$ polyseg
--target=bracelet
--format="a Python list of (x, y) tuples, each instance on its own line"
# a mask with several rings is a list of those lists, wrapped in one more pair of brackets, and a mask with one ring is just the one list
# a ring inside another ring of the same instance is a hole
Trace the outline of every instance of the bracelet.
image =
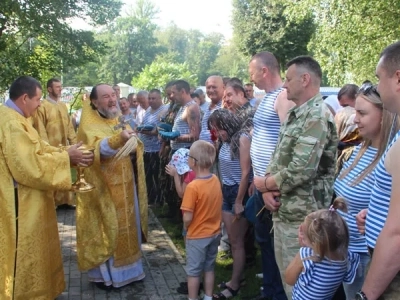
[(269, 189), (267, 187), (267, 181), (268, 177), (265, 177), (264, 185), (267, 191), (269, 191)]

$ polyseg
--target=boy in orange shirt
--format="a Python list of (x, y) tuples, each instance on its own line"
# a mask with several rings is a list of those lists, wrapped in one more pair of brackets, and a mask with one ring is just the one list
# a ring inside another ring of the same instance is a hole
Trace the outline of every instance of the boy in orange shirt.
[(217, 177), (209, 171), (214, 162), (216, 154), (214, 146), (207, 142), (203, 141), (195, 141), (190, 148), (188, 163), (190, 168), (196, 173), (196, 178), (187, 185), (181, 207), (183, 214), (184, 229), (187, 229), (186, 242), (186, 255), (187, 259), (186, 270), (188, 282), (189, 300), (193, 300), (197, 299), (200, 282), (200, 276), (204, 271), (204, 287), (205, 293), (204, 300), (212, 300), (214, 281), (214, 268), (221, 236), (220, 231), (222, 215), (222, 194), (221, 185)]

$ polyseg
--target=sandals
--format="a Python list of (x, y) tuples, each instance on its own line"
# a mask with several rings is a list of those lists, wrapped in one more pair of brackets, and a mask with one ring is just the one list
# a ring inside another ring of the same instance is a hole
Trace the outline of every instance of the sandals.
[(220, 299), (229, 299), (235, 297), (238, 293), (240, 289), (240, 287), (236, 290), (234, 290), (228, 286), (226, 286), (225, 290), (228, 290), (231, 295), (229, 296), (227, 296), (221, 292), (220, 292), (217, 294), (213, 294), (213, 300)]
[[(221, 283), (216, 286), (221, 289), (226, 289), (228, 286), (227, 287), (226, 282), (222, 281)], [(242, 279), (241, 279), (239, 283), (240, 285), (240, 287), (242, 287), (246, 285), (246, 279), (244, 278)]]

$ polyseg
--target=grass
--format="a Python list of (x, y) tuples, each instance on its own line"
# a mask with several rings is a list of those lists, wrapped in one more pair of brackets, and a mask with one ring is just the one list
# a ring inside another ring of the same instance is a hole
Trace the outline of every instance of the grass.
[[(153, 212), (158, 218), (160, 222), (184, 259), (185, 257), (185, 248), (184, 241), (182, 237), (182, 223), (173, 219), (158, 217), (167, 210), (166, 208), (160, 207), (152, 207)], [(236, 300), (246, 298), (250, 299), (250, 298), (258, 296), (260, 293), (261, 280), (255, 278), (256, 274), (261, 272), (261, 258), (260, 251), (257, 251), (256, 262), (255, 266), (245, 269), (246, 285), (242, 287), (238, 295), (232, 299)], [(219, 254), (217, 258), (215, 270), (215, 284), (217, 285), (223, 281), (228, 282), (231, 276), (232, 266), (232, 259), (221, 259)], [(214, 292), (218, 292), (219, 288), (215, 285)]]

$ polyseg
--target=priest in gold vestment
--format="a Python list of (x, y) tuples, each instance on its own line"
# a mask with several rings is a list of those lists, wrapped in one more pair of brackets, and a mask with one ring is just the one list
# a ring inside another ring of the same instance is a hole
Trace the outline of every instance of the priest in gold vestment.
[(27, 76), (23, 76), (14, 81), (10, 88), (10, 98), (0, 108), (0, 191), (0, 300), (44, 300), (55, 299), (65, 288), (63, 265), (58, 232), (56, 214), (53, 201), (53, 190), (70, 190), (71, 184), (70, 163), (81, 163), (82, 153), (78, 150), (76, 145), (65, 151), (51, 146), (40, 138), (36, 130), (32, 127), (30, 117), (40, 104), (42, 92), (40, 83), (34, 78)]
[[(57, 147), (61, 145), (65, 146), (69, 145), (76, 144), (77, 140), (71, 117), (69, 116), (67, 106), (60, 100), (62, 88), (62, 83), (57, 79), (53, 78), (47, 81), (47, 89), (48, 95), (46, 99), (42, 101), (41, 106), (38, 108), (33, 117), (33, 125), (38, 132), (41, 138), (47, 142), (52, 146)], [(73, 193), (68, 191), (58, 191), (54, 193), (55, 206), (65, 205), (69, 205), (71, 206), (75, 204)]]
[[(101, 84), (94, 87), (90, 96), (90, 103), (84, 103), (78, 134), (78, 139), (95, 148), (95, 158), (93, 164), (90, 168), (85, 169), (85, 179), (96, 186), (92, 192), (78, 194), (77, 199), (77, 245), (78, 267), (83, 271), (88, 271), (88, 279), (96, 284), (98, 288), (107, 290), (121, 287), (130, 283), (141, 280), (145, 277), (141, 259), (141, 244), (147, 234), (147, 196), (143, 160), (143, 144), (139, 142), (137, 149), (137, 174), (134, 174), (132, 164), (129, 156), (115, 161), (114, 156), (130, 137), (133, 132), (130, 128), (125, 130), (116, 128), (120, 112), (117, 106), (116, 93), (110, 85)], [(135, 175), (137, 179), (137, 187), (135, 183)]]

